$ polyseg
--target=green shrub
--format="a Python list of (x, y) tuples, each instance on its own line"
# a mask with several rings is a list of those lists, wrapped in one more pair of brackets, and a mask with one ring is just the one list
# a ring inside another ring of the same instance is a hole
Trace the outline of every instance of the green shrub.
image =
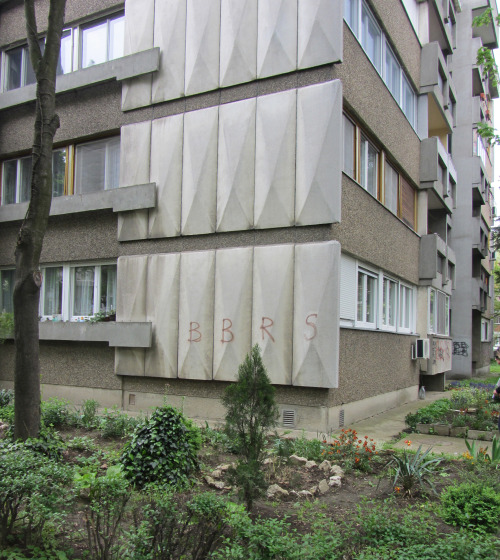
[(46, 526), (51, 523), (62, 523), (62, 513), (68, 502), (68, 498), (62, 489), (70, 480), (70, 469), (27, 448), (25, 444), (11, 444), (0, 447), (0, 544), (5, 544), (9, 536), (13, 534), (17, 524), (24, 535), (24, 539), (33, 542), (39, 542)]
[(112, 466), (107, 469), (105, 476), (99, 476), (90, 471), (84, 471), (75, 475), (75, 485), (78, 490), (84, 491), (83, 496), (88, 495), (88, 504), (85, 517), (89, 550), (91, 558), (97, 560), (110, 560), (114, 558), (120, 558), (117, 542), (122, 530), (121, 523), (130, 494), (129, 483), (125, 477), (121, 466)]
[(317, 439), (307, 439), (302, 433), (301, 437), (297, 438), (291, 442), (291, 451), (288, 456), (295, 454), (301, 457), (307, 458), (308, 460), (321, 461), (325, 458), (326, 450), (326, 444)]
[(99, 428), (104, 438), (116, 438), (123, 437), (131, 433), (138, 424), (138, 422), (135, 418), (131, 417), (126, 413), (118, 409), (115, 405), (111, 410), (105, 409), (100, 419)]
[(99, 420), (97, 413), (100, 405), (95, 399), (89, 399), (82, 402), (80, 421), (85, 428), (94, 428), (98, 426)]
[(197, 454), (201, 445), (201, 437), (199, 428), (179, 411), (171, 406), (165, 405), (156, 409), (150, 417), (142, 422), (136, 429), (129, 444), (125, 448), (120, 460), (123, 465), (126, 476), (136, 484), (142, 486), (149, 482), (162, 481), (173, 486), (186, 484), (191, 474), (198, 467)]
[(223, 498), (211, 493), (198, 494), (186, 502), (183, 496), (155, 485), (151, 485), (145, 489), (146, 503), (139, 503), (134, 512), (135, 527), (124, 537), (120, 556), (123, 560), (177, 558), (205, 559), (218, 545), (224, 532), (228, 527), (229, 507)]
[(14, 404), (12, 400), (10, 403), (2, 407), (0, 407), (0, 420), (10, 425), (14, 424)]
[(4, 342), (6, 338), (13, 336), (14, 330), (14, 314), (10, 312), (4, 312), (0, 313), (0, 345)]
[(444, 520), (448, 523), (455, 526), (479, 532), (494, 532), (498, 530), (498, 525), (500, 521), (500, 496), (493, 487), (481, 483), (467, 482), (457, 485), (450, 486), (441, 493), (441, 514)]
[(410, 428), (415, 429), (417, 423), (427, 424), (436, 422), (444, 417), (450, 408), (450, 401), (447, 399), (439, 399), (413, 413), (408, 414), (405, 418), (405, 422)]
[(253, 501), (265, 484), (262, 470), (263, 454), (267, 441), (267, 434), (271, 428), (275, 427), (279, 413), (275, 400), (275, 390), (270, 381), (262, 361), (259, 346), (255, 345), (239, 367), (237, 382), (228, 386), (225, 391), (222, 400), (226, 409), (225, 422), (225, 430), (228, 436), (234, 443), (237, 453), (242, 456), (235, 469), (230, 470), (230, 477), (239, 487), (249, 510), (251, 509)]
[(56, 428), (68, 424), (71, 416), (70, 405), (69, 401), (55, 397), (51, 397), (49, 400), (41, 402), (41, 409), (42, 421), (45, 426), (52, 426)]
[(0, 392), (0, 408), (3, 408), (7, 406), (12, 402), (13, 402), (14, 396), (14, 391), (12, 390), (1, 389)]

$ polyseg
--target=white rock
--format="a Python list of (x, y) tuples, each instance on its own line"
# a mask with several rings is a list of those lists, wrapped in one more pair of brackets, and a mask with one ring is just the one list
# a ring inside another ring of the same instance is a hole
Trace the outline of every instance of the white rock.
[(313, 486), (315, 487), (311, 487), (309, 491), (312, 495), (316, 495), (318, 492), (318, 486)]
[(313, 493), (310, 493), (312, 492), (305, 490), (303, 490), (298, 492), (298, 496), (304, 498), (311, 498), (313, 497)]
[(330, 487), (340, 487), (341, 485), (341, 477), (339, 476), (331, 476), (328, 483)]
[(323, 495), (327, 493), (328, 492), (330, 488), (326, 479), (324, 479), (320, 481), (318, 485), (318, 489), (319, 493)]
[(278, 485), (276, 484), (272, 484), (267, 490), (266, 494), (267, 498), (272, 498), (285, 497), (289, 495), (289, 492)]
[(216, 469), (211, 473), (211, 477), (218, 479), (222, 477), (222, 470), (218, 469)]
[(234, 463), (230, 464), (222, 464), (218, 466), (217, 466), (215, 470), (219, 470), (223, 472), (227, 471), (229, 469), (234, 466)]
[(300, 457), (294, 454), (295, 455), (291, 455), (289, 459), (289, 462), (294, 465), (304, 465), (309, 461), (304, 457)]
[(321, 464), (320, 462), (319, 469), (322, 471), (326, 474), (328, 474), (330, 471), (332, 467), (331, 462), (325, 459)]
[(207, 474), (204, 478), (207, 484), (210, 486), (220, 490), (224, 489), (224, 485), (225, 486), (223, 481), (217, 481)]
[(332, 465), (331, 469), (330, 470), (330, 474), (333, 476), (337, 476), (342, 477), (344, 476), (344, 472), (342, 468), (338, 465)]
[(274, 463), (274, 459), (270, 457), (269, 457), (265, 459), (263, 463), (265, 465), (273, 464)]
[(304, 464), (304, 468), (308, 470), (313, 469), (311, 468), (317, 467), (317, 463), (314, 461), (308, 461)]

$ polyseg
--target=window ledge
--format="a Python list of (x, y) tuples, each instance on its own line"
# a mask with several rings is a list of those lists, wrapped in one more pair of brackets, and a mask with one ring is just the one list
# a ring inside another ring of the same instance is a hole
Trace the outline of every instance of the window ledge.
[(152, 341), (152, 322), (104, 322), (100, 323), (80, 322), (53, 322), (47, 321), (39, 323), (39, 340), (56, 341), (97, 342), (108, 342), (110, 347), (150, 348)]
[[(56, 93), (71, 91), (108, 81), (116, 80), (120, 81), (157, 71), (159, 67), (160, 48), (153, 48), (79, 70), (58, 76), (56, 80)], [(0, 95), (0, 110), (34, 101), (36, 97), (36, 83), (30, 85), (5, 92)]]
[[(72, 195), (53, 198), (50, 212), (51, 216), (70, 214), (101, 210), (111, 209), (115, 212), (120, 212), (152, 208), (156, 207), (156, 183), (148, 183), (147, 184), (137, 185), (112, 189), (95, 193), (80, 195)], [(0, 222), (10, 222), (24, 219), (28, 208), (28, 202), (0, 206)]]

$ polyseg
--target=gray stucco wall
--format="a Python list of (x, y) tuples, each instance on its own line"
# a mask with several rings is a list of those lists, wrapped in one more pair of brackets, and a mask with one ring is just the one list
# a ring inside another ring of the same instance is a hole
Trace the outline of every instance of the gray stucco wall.
[(365, 190), (344, 174), (342, 188), (342, 223), (332, 225), (332, 238), (337, 239), (341, 242), (342, 250), (409, 281), (418, 285), (419, 249), (420, 237), (410, 229)]

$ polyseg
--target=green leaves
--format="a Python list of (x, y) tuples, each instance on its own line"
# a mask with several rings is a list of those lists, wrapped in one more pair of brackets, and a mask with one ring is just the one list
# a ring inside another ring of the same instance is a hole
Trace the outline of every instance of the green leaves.
[(395, 470), (394, 480), (393, 484), (394, 488), (402, 488), (405, 494), (410, 496), (414, 493), (416, 489), (422, 489), (426, 486), (430, 487), (433, 492), (436, 493), (435, 489), (430, 477), (435, 471), (435, 469), (440, 463), (442, 459), (438, 458), (427, 459), (431, 451), (429, 447), (423, 454), (421, 444), (415, 453), (409, 453), (404, 449), (402, 455), (395, 455), (388, 465), (390, 467), (394, 466)]
[(120, 460), (123, 465), (126, 476), (136, 484), (142, 486), (149, 482), (162, 481), (170, 485), (183, 485), (187, 483), (189, 475), (197, 468), (197, 453), (201, 445), (201, 439), (200, 432), (196, 425), (184, 417), (181, 412), (168, 405), (165, 405), (156, 409), (150, 418), (146, 420), (136, 428), (131, 441), (125, 448)]

